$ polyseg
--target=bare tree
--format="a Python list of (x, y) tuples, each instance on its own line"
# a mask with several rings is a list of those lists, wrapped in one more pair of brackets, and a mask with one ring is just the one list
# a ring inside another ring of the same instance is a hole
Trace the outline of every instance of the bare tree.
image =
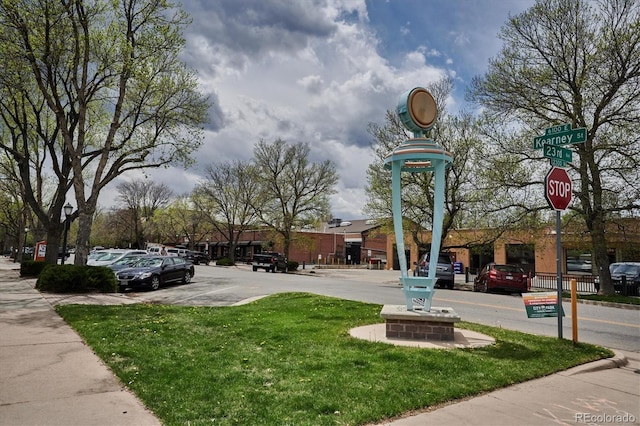
[(192, 200), (197, 209), (201, 212), (213, 229), (217, 230), (229, 243), (229, 258), (233, 263), (235, 260), (235, 249), (242, 234), (246, 230), (255, 225), (256, 214), (251, 201), (259, 192), (259, 184), (255, 177), (252, 164), (240, 161), (235, 161), (207, 166), (205, 178), (194, 190), (192, 194)]
[[(499, 126), (515, 129), (517, 136), (505, 138), (497, 131), (495, 150), (491, 156), (504, 177), (493, 175), (499, 182), (509, 185), (508, 175), (519, 177), (508, 187), (520, 191), (528, 187), (542, 194), (542, 181), (546, 171), (541, 165), (541, 153), (533, 150), (532, 138), (551, 125), (569, 123), (575, 128), (587, 127), (587, 142), (570, 146), (576, 155), (568, 169), (574, 180), (574, 194), (578, 200), (568, 208), (581, 217), (590, 235), (594, 259), (601, 278), (601, 294), (614, 293), (608, 266), (606, 224), (621, 217), (637, 215), (640, 207), (640, 139), (640, 20), (640, 2), (633, 0), (603, 0), (595, 2), (583, 0), (538, 0), (533, 7), (521, 14), (510, 18), (499, 34), (505, 45), (498, 56), (490, 62), (488, 73), (474, 80), (469, 98), (481, 104)], [(514, 168), (527, 171), (526, 175), (513, 174)]]
[(307, 143), (299, 143), (291, 145), (279, 139), (270, 144), (262, 140), (254, 147), (254, 158), (256, 170), (255, 177), (260, 186), (260, 191), (252, 201), (252, 205), (260, 221), (282, 238), (286, 257), (288, 258), (290, 245), (295, 234), (295, 228), (315, 221), (319, 217), (327, 217), (329, 210), (329, 196), (335, 192), (335, 185), (338, 179), (334, 164), (329, 159), (315, 164), (309, 160), (310, 149)]
[(138, 248), (145, 248), (146, 231), (149, 222), (157, 209), (166, 207), (169, 203), (173, 195), (173, 193), (167, 185), (153, 182), (152, 180), (132, 180), (120, 183), (117, 187), (119, 193), (117, 199), (118, 204), (125, 209), (128, 213), (125, 218), (128, 223), (128, 228), (132, 230), (135, 242)]

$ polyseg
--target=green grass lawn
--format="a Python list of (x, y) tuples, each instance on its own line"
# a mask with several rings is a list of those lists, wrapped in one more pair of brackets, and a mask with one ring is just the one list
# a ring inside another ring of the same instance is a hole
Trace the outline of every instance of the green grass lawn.
[(55, 309), (85, 340), (127, 386), (167, 425), (355, 425), (368, 423), (539, 377), (590, 361), (612, 356), (610, 350), (586, 344), (573, 345), (570, 341), (532, 335), (469, 323), (459, 323), (457, 327), (470, 329), (495, 337), (496, 344), (482, 348), (442, 350), (401, 347), (355, 339), (349, 336), (349, 330), (357, 326), (383, 322), (380, 316), (381, 306), (301, 293), (276, 294), (241, 307), (184, 307), (146, 304), (117, 306), (73, 305), (59, 306)]

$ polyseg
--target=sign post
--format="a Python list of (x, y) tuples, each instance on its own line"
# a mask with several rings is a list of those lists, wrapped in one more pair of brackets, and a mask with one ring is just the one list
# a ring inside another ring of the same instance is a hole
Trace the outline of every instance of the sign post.
[[(556, 212), (556, 257), (557, 279), (557, 312), (562, 312), (562, 254), (561, 231), (561, 211), (565, 210), (571, 202), (572, 196), (572, 185), (571, 180), (564, 168), (553, 167), (545, 177), (545, 196), (550, 205)], [(558, 315), (558, 338), (563, 339), (562, 320), (562, 315)]]
[(570, 124), (561, 124), (545, 129), (545, 134), (534, 138), (533, 143), (534, 150), (542, 149), (544, 158), (549, 158), (552, 168), (545, 177), (545, 197), (550, 205), (556, 212), (556, 259), (557, 281), (557, 296), (558, 338), (562, 339), (562, 313), (562, 251), (561, 228), (561, 212), (566, 209), (572, 200), (572, 182), (564, 167), (572, 161), (572, 151), (562, 146), (586, 142), (587, 136), (587, 128), (581, 128), (572, 129)]

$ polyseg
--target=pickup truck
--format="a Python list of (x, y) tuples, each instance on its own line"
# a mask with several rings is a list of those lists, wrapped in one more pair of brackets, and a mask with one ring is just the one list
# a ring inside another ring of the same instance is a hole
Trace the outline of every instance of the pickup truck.
[(278, 253), (261, 253), (259, 254), (254, 254), (252, 260), (252, 267), (253, 271), (257, 271), (259, 269), (264, 269), (265, 271), (274, 273), (275, 271), (286, 272), (287, 270), (287, 262), (286, 258), (282, 255)]

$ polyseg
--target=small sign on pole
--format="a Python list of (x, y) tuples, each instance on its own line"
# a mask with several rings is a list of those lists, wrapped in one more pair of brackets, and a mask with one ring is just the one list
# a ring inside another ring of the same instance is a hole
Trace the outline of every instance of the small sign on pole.
[[(556, 292), (536, 292), (532, 293), (521, 294), (525, 307), (528, 318), (557, 317), (558, 315), (558, 297)], [(562, 308), (562, 316), (564, 316), (564, 311)]]

